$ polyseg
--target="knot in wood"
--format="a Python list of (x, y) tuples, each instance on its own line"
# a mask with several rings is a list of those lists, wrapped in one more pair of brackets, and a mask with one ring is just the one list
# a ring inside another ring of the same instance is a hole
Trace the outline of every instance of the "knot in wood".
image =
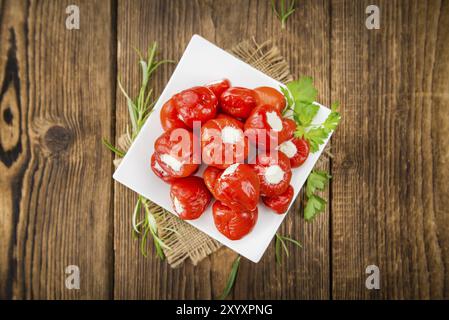
[(72, 139), (72, 134), (68, 129), (58, 125), (54, 125), (49, 128), (46, 132), (44, 137), (44, 141), (47, 148), (53, 153), (57, 153), (66, 150), (69, 146)]

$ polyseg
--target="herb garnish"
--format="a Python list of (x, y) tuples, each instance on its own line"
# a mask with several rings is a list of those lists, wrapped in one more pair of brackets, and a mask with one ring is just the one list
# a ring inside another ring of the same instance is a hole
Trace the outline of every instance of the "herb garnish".
[[(119, 79), (118, 86), (126, 99), (131, 125), (131, 133), (127, 128), (127, 133), (131, 142), (135, 139), (151, 112), (156, 101), (153, 96), (153, 90), (147, 86), (152, 75), (158, 67), (165, 63), (174, 63), (174, 61), (168, 60), (156, 61), (157, 49), (157, 43), (155, 42), (148, 48), (146, 60), (143, 56), (136, 48), (135, 50), (139, 58), (139, 62), (142, 72), (142, 81), (138, 96), (133, 100), (124, 89)], [(141, 244), (140, 248), (143, 256), (147, 257), (146, 246), (148, 234), (152, 236), (156, 250), (157, 255), (163, 260), (164, 256), (162, 248), (169, 249), (159, 237), (159, 230), (155, 218), (150, 209), (150, 202), (139, 194), (133, 213), (132, 220), (133, 234), (136, 238), (141, 234)], [(104, 138), (102, 143), (110, 150), (120, 157), (124, 157), (126, 153), (113, 145)]]
[(281, 28), (285, 30), (285, 23), (288, 18), (295, 10), (295, 0), (289, 0), (291, 1), (284, 0), (280, 0), (278, 5), (277, 6), (275, 0), (270, 1), (272, 5), (272, 9), (275, 14), (281, 22)]
[(232, 265), (232, 268), (228, 278), (227, 284), (223, 292), (220, 296), (219, 299), (222, 300), (226, 298), (230, 293), (234, 285), (239, 267), (241, 256), (238, 256), (235, 260)]
[(282, 257), (281, 247), (284, 251), (286, 256), (289, 257), (289, 251), (287, 247), (286, 242), (290, 242), (294, 244), (300, 248), (302, 248), (302, 245), (296, 240), (289, 237), (280, 235), (281, 234), (276, 233), (275, 244), (275, 254), (276, 262), (280, 265), (281, 265)]
[(286, 98), (286, 107), (283, 112), (285, 116), (288, 112), (293, 113), (293, 117), (297, 124), (295, 136), (300, 138), (304, 137), (309, 143), (312, 154), (318, 151), (320, 146), (325, 142), (331, 132), (336, 129), (341, 117), (338, 111), (339, 103), (332, 103), (331, 112), (323, 123), (314, 125), (313, 120), (319, 110), (319, 105), (315, 103), (317, 96), (317, 90), (313, 84), (313, 79), (310, 77), (302, 77), (298, 80), (286, 83), (286, 88), (280, 88)]
[(307, 180), (306, 188), (306, 192), (307, 202), (304, 211), (304, 217), (306, 221), (311, 221), (318, 214), (325, 210), (326, 200), (314, 193), (317, 191), (323, 191), (329, 182), (331, 176), (327, 172), (323, 171), (317, 171), (313, 170), (309, 176)]

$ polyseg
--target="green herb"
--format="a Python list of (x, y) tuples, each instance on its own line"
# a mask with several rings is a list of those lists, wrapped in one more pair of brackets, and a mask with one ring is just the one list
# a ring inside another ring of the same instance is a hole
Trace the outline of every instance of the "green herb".
[(318, 151), (320, 146), (325, 143), (331, 132), (336, 129), (337, 126), (341, 119), (341, 114), (337, 111), (340, 104), (336, 103), (332, 104), (331, 112), (323, 123), (319, 124), (313, 124), (313, 120), (319, 110), (319, 105), (315, 103), (317, 96), (317, 90), (313, 84), (313, 79), (310, 77), (301, 77), (299, 80), (293, 81), (286, 84), (286, 88), (281, 88), (287, 102), (286, 109), (282, 112), (285, 116), (289, 111), (293, 113), (293, 117), (297, 124), (295, 136), (301, 138), (305, 138), (309, 143), (312, 154), (313, 153)]
[(230, 293), (234, 285), (237, 274), (239, 267), (241, 257), (239, 255), (235, 260), (232, 265), (232, 268), (228, 278), (227, 284), (223, 292), (220, 296), (219, 299), (222, 300), (226, 298)]
[(285, 23), (288, 18), (295, 10), (295, 0), (289, 0), (291, 1), (283, 0), (279, 0), (277, 6), (275, 0), (272, 0), (272, 9), (273, 11), (281, 22), (281, 28), (285, 30)]
[(120, 150), (112, 145), (111, 143), (104, 138), (103, 137), (102, 142), (110, 151), (114, 152), (117, 156), (122, 157), (126, 154), (124, 151)]
[(316, 215), (322, 212), (324, 212), (326, 203), (328, 203), (324, 199), (316, 195), (312, 195), (312, 196), (308, 198), (306, 206), (304, 210), (304, 217), (306, 221), (310, 221), (314, 219)]
[(306, 221), (310, 221), (314, 219), (317, 215), (325, 210), (326, 200), (315, 194), (315, 192), (319, 191), (323, 191), (329, 182), (331, 176), (327, 172), (314, 170), (309, 176), (307, 181), (306, 188), (306, 192), (307, 202), (304, 211), (304, 217)]
[(276, 233), (275, 246), (275, 252), (276, 262), (280, 265), (281, 265), (282, 259), (282, 253), (281, 248), (284, 252), (287, 257), (289, 257), (289, 251), (286, 242), (290, 242), (299, 247), (302, 248), (302, 245), (296, 240), (289, 237), (280, 235), (281, 234)]
[(312, 171), (308, 178), (306, 186), (306, 193), (307, 197), (309, 197), (313, 195), (317, 189), (320, 190), (324, 190), (324, 189), (328, 183), (331, 177), (327, 172), (314, 170), (315, 171)]
[[(136, 98), (132, 100), (118, 79), (118, 86), (125, 97), (131, 124), (131, 132), (127, 129), (129, 136), (132, 142), (138, 134), (151, 113), (156, 100), (153, 96), (153, 90), (149, 88), (149, 84), (151, 77), (158, 67), (165, 63), (174, 63), (174, 61), (166, 60), (157, 61), (156, 57), (157, 53), (157, 43), (155, 42), (148, 48), (146, 60), (143, 56), (141, 52), (136, 49), (135, 50), (139, 58), (139, 62), (142, 72), (142, 83)], [(159, 235), (157, 223), (154, 216), (151, 211), (150, 201), (139, 195), (134, 209), (132, 219), (133, 237), (137, 238), (141, 237), (140, 249), (143, 256), (147, 257), (147, 252), (146, 248), (148, 235), (151, 234), (155, 247), (157, 255), (162, 259), (165, 257), (162, 249), (171, 249), (164, 244)], [(114, 146), (104, 138), (102, 143), (110, 150), (120, 157), (124, 157), (125, 152)]]

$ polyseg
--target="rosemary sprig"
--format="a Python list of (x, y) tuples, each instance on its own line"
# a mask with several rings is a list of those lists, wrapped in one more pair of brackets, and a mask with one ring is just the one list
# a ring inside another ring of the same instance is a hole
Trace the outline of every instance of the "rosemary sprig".
[(122, 158), (127, 153), (123, 151), (114, 146), (108, 141), (104, 138), (103, 137), (102, 142), (109, 150), (113, 152), (118, 156)]
[(286, 242), (288, 242), (292, 243), (302, 249), (302, 245), (296, 240), (289, 237), (280, 235), (281, 234), (276, 233), (275, 246), (275, 255), (276, 261), (280, 266), (282, 263), (282, 253), (281, 249), (282, 249), (287, 257), (289, 257), (289, 251)]
[(275, 0), (271, 1), (273, 11), (281, 22), (281, 28), (285, 30), (285, 25), (286, 21), (291, 14), (295, 11), (295, 0), (278, 0), (279, 4), (277, 6)]
[[(142, 72), (142, 83), (136, 98), (132, 99), (123, 87), (119, 78), (118, 81), (118, 86), (125, 97), (130, 118), (131, 126), (131, 133), (127, 127), (127, 133), (132, 142), (135, 139), (152, 111), (156, 100), (153, 96), (153, 89), (149, 88), (149, 84), (151, 77), (158, 67), (166, 63), (174, 63), (174, 61), (168, 60), (157, 61), (156, 57), (157, 53), (157, 43), (153, 42), (149, 47), (147, 53), (147, 58), (145, 59), (140, 51), (136, 49), (135, 50), (139, 58), (139, 62)], [(147, 257), (147, 252), (146, 248), (148, 235), (152, 236), (157, 255), (164, 260), (164, 254), (162, 249), (171, 249), (159, 238), (159, 232), (156, 220), (150, 209), (148, 200), (139, 195), (134, 209), (132, 218), (133, 236), (135, 239), (141, 237), (140, 249), (143, 256)], [(114, 146), (104, 138), (102, 143), (110, 150), (120, 157), (124, 157), (126, 152)]]
[(227, 284), (223, 292), (220, 296), (219, 298), (220, 300), (224, 300), (230, 293), (234, 285), (238, 270), (241, 257), (239, 256), (238, 256), (233, 263), (232, 268), (230, 274), (228, 278)]

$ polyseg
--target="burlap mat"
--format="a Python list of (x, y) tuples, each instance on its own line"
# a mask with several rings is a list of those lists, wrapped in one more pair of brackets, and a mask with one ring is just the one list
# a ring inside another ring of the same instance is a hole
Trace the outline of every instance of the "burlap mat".
[[(160, 239), (171, 249), (163, 249), (165, 255), (168, 263), (174, 268), (180, 266), (186, 259), (190, 259), (194, 266), (210, 254), (214, 252), (222, 246), (220, 243), (210, 237), (174, 215), (153, 203), (150, 202), (150, 209), (154, 216), (158, 225), (159, 235)], [(270, 41), (259, 44), (253, 39), (240, 43), (228, 51), (234, 55), (268, 75), (277, 80), (284, 83), (293, 80), (287, 63), (280, 53), (279, 49)], [(118, 145), (122, 150), (128, 150), (131, 143), (129, 135), (125, 133), (119, 138)], [(117, 159), (114, 163), (117, 166), (121, 159)], [(130, 204), (131, 210), (135, 204)]]

